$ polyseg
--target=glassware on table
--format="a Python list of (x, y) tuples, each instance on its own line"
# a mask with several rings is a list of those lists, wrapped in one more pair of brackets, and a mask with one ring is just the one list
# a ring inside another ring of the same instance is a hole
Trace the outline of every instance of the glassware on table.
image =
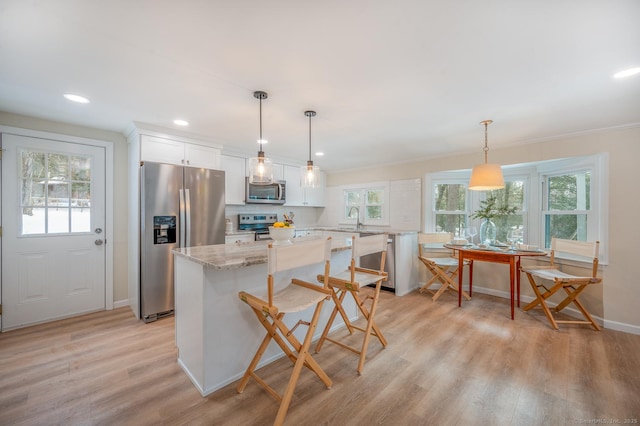
[(523, 230), (519, 228), (515, 228), (517, 229), (509, 229), (509, 230), (506, 237), (508, 242), (510, 243), (511, 249), (511, 250), (515, 250), (516, 246), (517, 243), (521, 243), (523, 240)]
[(476, 227), (475, 226), (472, 226), (465, 228), (465, 236), (468, 236), (470, 239), (470, 243), (473, 244), (474, 244), (474, 240), (475, 234), (476, 236), (478, 232)]

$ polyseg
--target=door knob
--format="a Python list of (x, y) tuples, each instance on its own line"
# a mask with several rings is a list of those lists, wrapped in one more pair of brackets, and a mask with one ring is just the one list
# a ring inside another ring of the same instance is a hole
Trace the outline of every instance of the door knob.
[(95, 241), (95, 245), (99, 246), (103, 244), (103, 240), (102, 239), (98, 239), (96, 240)]

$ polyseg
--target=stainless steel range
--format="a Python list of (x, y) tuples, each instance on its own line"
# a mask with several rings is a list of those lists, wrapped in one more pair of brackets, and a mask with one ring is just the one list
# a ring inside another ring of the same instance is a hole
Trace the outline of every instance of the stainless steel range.
[(270, 239), (269, 234), (269, 226), (272, 226), (277, 220), (277, 214), (271, 213), (266, 214), (238, 214), (238, 230), (246, 230), (255, 231), (255, 240), (257, 241)]

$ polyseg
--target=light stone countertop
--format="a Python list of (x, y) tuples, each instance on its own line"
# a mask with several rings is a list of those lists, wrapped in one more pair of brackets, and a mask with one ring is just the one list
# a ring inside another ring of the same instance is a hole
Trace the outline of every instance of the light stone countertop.
[(312, 230), (325, 231), (344, 232), (366, 234), (377, 234), (386, 232), (390, 235), (404, 235), (417, 234), (419, 231), (406, 230), (402, 230), (387, 228), (369, 228), (365, 226), (365, 228), (356, 231), (354, 227), (340, 227), (318, 226), (301, 226), (296, 228), (300, 230)]
[[(267, 262), (267, 246), (273, 241), (269, 240), (263, 241), (228, 244), (222, 244), (205, 246), (181, 248), (172, 251), (175, 255), (183, 257), (207, 267), (218, 270), (236, 269), (259, 264), (263, 264)], [(351, 239), (347, 238), (343, 239), (332, 238), (332, 252), (347, 250), (351, 250)], [(295, 244), (305, 241), (322, 238), (318, 236), (296, 238), (291, 241)]]

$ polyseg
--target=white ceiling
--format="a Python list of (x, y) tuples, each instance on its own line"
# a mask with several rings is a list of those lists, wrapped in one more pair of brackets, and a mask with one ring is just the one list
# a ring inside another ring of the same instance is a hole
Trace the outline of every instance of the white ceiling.
[[(309, 108), (318, 111), (312, 122), (313, 149), (327, 153), (314, 161), (323, 169), (335, 171), (375, 164), (409, 161), (452, 153), (477, 152), (481, 162), (484, 133), (480, 120), (494, 119), (489, 129), (489, 148), (494, 148), (562, 135), (640, 123), (640, 76), (619, 80), (611, 78), (613, 73), (640, 64), (640, 2), (636, 0), (486, 0), (482, 1), (388, 0), (236, 0), (232, 1), (118, 0), (0, 0), (0, 109), (4, 111), (121, 132), (135, 121), (172, 129), (175, 117), (190, 121), (187, 131), (221, 144), (226, 149), (255, 155), (259, 130), (259, 101), (252, 96), (255, 90), (265, 90), (270, 96), (263, 103), (263, 131), (266, 155), (305, 162), (308, 155), (308, 121), (303, 112)], [(61, 96), (69, 91), (92, 99), (88, 105), (72, 104)]]

